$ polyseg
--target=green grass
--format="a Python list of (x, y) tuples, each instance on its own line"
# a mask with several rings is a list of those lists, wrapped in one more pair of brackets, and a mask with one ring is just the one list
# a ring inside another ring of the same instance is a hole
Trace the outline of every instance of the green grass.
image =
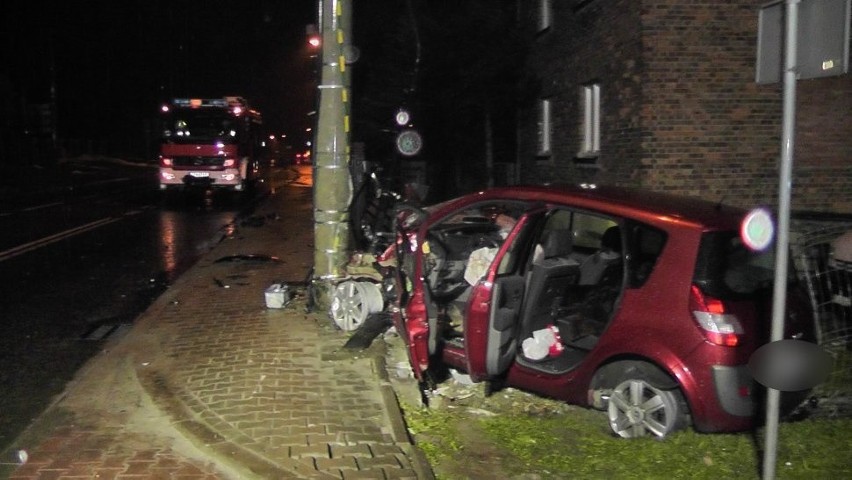
[[(479, 478), (479, 473), (470, 473), (470, 458), (474, 455), (491, 458), (500, 465), (492, 465), (493, 478), (515, 478), (523, 474), (544, 479), (698, 479), (759, 478), (764, 444), (761, 431), (738, 434), (699, 434), (689, 430), (676, 433), (662, 441), (651, 439), (627, 440), (613, 437), (610, 433), (603, 413), (585, 409), (570, 407), (560, 414), (500, 414), (493, 416), (471, 415), (465, 408), (433, 410), (405, 407), (407, 420), (418, 445), (430, 460), (439, 480)], [(852, 419), (816, 419), (780, 424), (776, 473), (778, 479), (829, 479), (852, 478)]]

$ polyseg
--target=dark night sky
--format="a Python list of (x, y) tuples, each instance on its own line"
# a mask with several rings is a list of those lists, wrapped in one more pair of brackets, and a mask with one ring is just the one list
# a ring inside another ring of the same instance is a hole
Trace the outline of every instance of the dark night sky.
[(316, 94), (311, 63), (306, 50), (305, 25), (316, 22), (316, 0), (143, 0), (58, 2), (38, 0), (4, 2), (3, 39), (3, 62), (5, 74), (0, 73), (0, 91), (5, 102), (44, 103), (49, 102), (51, 82), (55, 84), (60, 135), (67, 138), (107, 129), (121, 137), (129, 138), (145, 128), (162, 101), (177, 96), (207, 97), (229, 95), (246, 96), (263, 113), (267, 127), (274, 131), (290, 132), (304, 127)]

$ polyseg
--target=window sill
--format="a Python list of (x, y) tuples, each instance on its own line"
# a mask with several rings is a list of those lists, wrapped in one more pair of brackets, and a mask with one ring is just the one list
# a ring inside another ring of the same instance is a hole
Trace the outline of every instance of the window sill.
[(598, 165), (599, 153), (597, 152), (587, 152), (582, 153), (578, 153), (573, 159), (574, 164), (579, 167), (586, 168), (592, 168), (599, 169), (601, 165)]

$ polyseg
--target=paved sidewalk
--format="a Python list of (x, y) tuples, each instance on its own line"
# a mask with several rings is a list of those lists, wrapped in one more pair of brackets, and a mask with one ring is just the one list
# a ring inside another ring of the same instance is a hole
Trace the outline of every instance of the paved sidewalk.
[[(408, 436), (384, 363), (385, 343), (378, 340), (365, 352), (342, 348), (349, 335), (333, 328), (325, 312), (306, 313), (304, 284), (313, 258), (313, 232), (310, 188), (285, 187), (274, 192), (263, 205), (184, 275), (137, 320), (131, 330), (107, 343), (102, 353), (90, 360), (56, 401), (18, 440), (14, 448), (25, 450), (29, 458), (24, 465), (12, 466), (14, 451), (4, 453), (0, 476), (13, 479), (164, 478), (197, 479), (292, 478), (377, 479), (432, 478), (431, 470)], [(285, 309), (266, 309), (263, 290), (277, 281), (288, 283), (295, 296)]]

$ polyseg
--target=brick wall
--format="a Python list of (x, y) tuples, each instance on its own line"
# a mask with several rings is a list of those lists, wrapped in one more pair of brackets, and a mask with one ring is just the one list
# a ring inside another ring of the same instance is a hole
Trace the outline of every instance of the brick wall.
[[(539, 74), (539, 96), (551, 98), (554, 105), (553, 153), (549, 158), (534, 159), (535, 111), (525, 112), (521, 135), (521, 161), (526, 167), (522, 181), (587, 181), (630, 185), (714, 199), (745, 206), (776, 204), (781, 135), (781, 84), (757, 85), (754, 80), (758, 9), (765, 1), (744, 0), (724, 2), (673, 0), (640, 1), (594, 0), (577, 2), (554, 2), (554, 18), (551, 30), (538, 35), (531, 60), (531, 70)], [(852, 76), (799, 81), (794, 168), (793, 209), (852, 214)], [(572, 160), (579, 147), (579, 86), (591, 80), (601, 81), (602, 113), (601, 155), (593, 168), (580, 167)]]
[[(551, 101), (553, 117), (552, 151), (550, 156), (542, 158), (522, 154), (522, 181), (536, 183), (551, 181), (629, 181), (640, 157), (641, 137), (640, 123), (641, 105), (641, 52), (639, 11), (633, 7), (635, 0), (591, 2), (575, 11), (576, 2), (553, 1), (553, 24), (548, 30), (537, 34), (530, 71), (535, 75), (534, 101), (545, 97)], [(601, 144), (606, 147), (603, 155), (591, 164), (575, 161), (580, 145), (581, 86), (590, 82), (601, 82), (602, 121)], [(536, 152), (536, 109), (531, 108), (523, 113), (520, 151)], [(529, 9), (526, 13), (534, 26), (537, 2), (523, 2)]]
[(800, 80), (797, 87), (796, 144), (795, 142), (793, 206), (805, 210), (852, 213), (852, 73), (840, 76), (820, 79)]

